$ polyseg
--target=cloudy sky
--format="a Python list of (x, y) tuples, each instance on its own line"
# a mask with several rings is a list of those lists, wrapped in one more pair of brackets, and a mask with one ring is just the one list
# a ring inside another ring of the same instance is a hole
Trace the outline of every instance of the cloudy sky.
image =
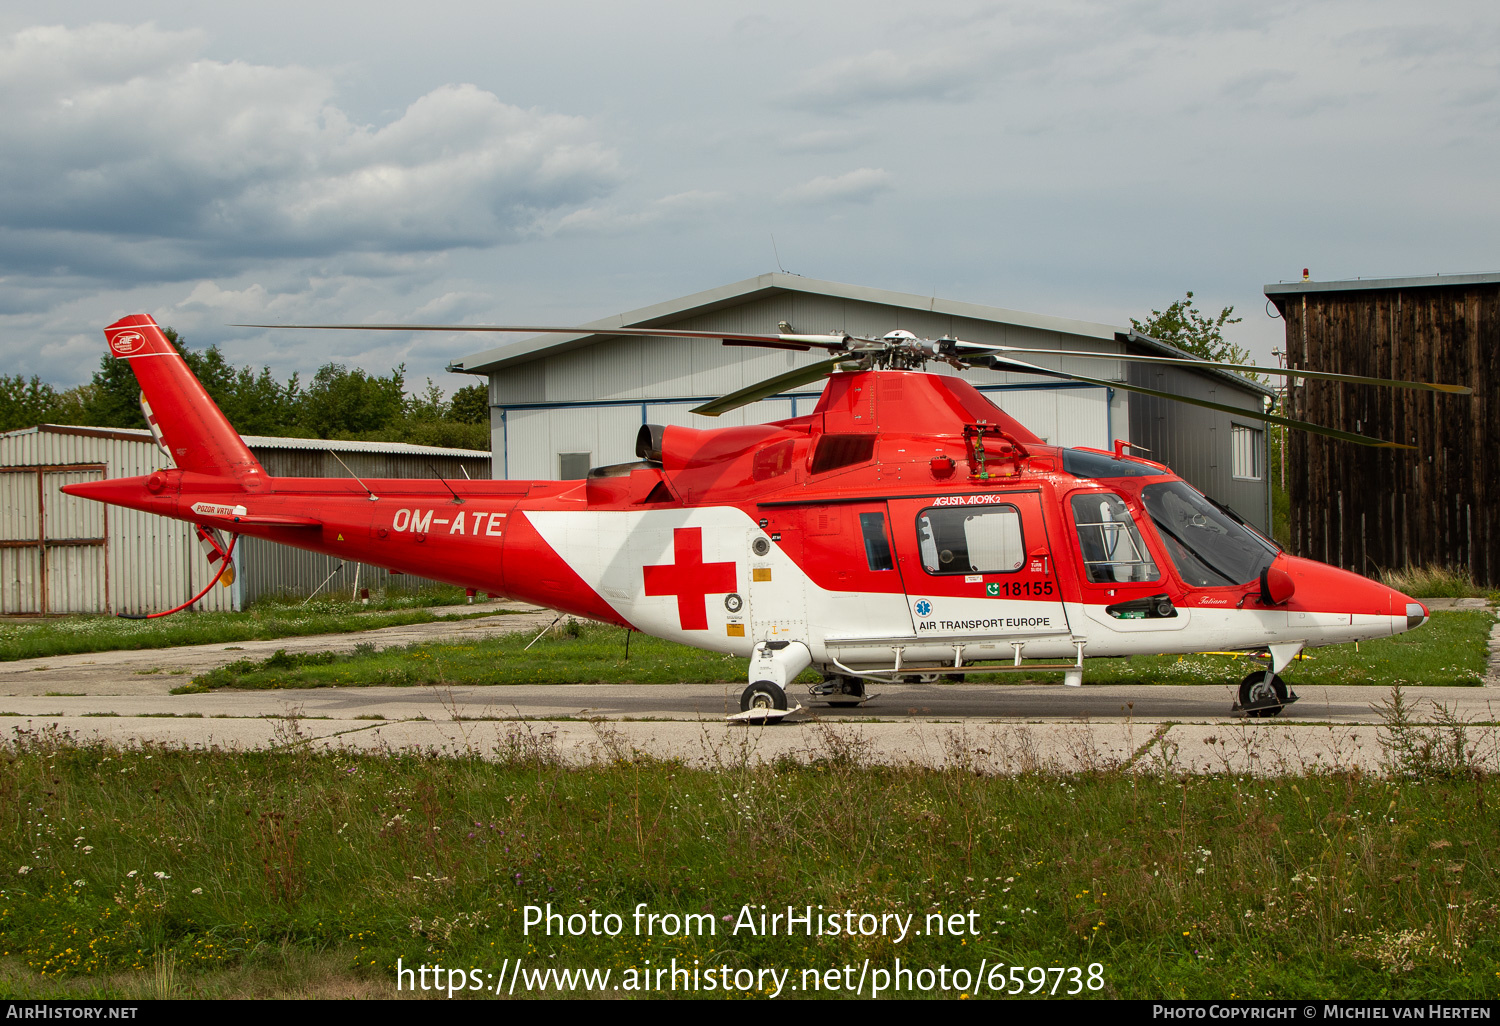
[(270, 334), (226, 327), (244, 320), (575, 323), (756, 275), (776, 267), (814, 277), (1123, 325), (1193, 289), (1202, 308), (1236, 307), (1236, 339), (1267, 361), (1281, 326), (1266, 315), (1261, 286), (1311, 270), (1320, 279), (1500, 270), (1500, 12), (1485, 2), (1279, 2), (811, 3), (347, 3), (7, 2), (0, 11), (0, 368), (67, 386), (86, 380), (103, 350), (101, 327), (124, 313), (149, 312), (198, 344), (219, 343), (233, 360), (306, 374), (331, 358), (381, 372), (398, 363), (451, 389), (473, 380), (441, 372), (448, 360), (490, 347), (491, 338)]

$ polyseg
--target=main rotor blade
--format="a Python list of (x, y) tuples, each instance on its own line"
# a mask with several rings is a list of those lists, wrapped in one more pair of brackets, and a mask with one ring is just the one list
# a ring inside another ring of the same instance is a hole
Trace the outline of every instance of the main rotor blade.
[(767, 334), (721, 331), (619, 327), (580, 327), (484, 325), (370, 324), (233, 324), (238, 327), (289, 329), (453, 332), (500, 332), (541, 334), (610, 335), (649, 337), (677, 337), (734, 340), (742, 344), (766, 343), (769, 348), (786, 348), (789, 344), (803, 348), (818, 347), (833, 350), (843, 349), (848, 336), (843, 334), (801, 334), (789, 333)]
[(846, 359), (836, 358), (808, 365), (759, 382), (693, 409), (689, 412), (708, 416), (716, 416), (790, 389), (816, 380), (832, 373)]
[(1291, 368), (1275, 368), (1191, 359), (1098, 353), (1069, 350), (1042, 350), (1008, 346), (971, 343), (959, 343), (963, 346), (988, 352), (1015, 353), (1025, 355), (1057, 355), (1074, 358), (1153, 364), (1218, 368), (1249, 374), (1261, 373), (1291, 378), (1306, 378), (1412, 389), (1428, 390), (1457, 394), (1472, 394), (1472, 389), (1468, 386), (1397, 379), (1391, 379)]
[(1416, 446), (1384, 440), (1266, 413), (1115, 381), (1097, 379), (1036, 366), (1006, 357), (990, 357), (991, 365), (998, 369), (1007, 368), (1142, 394), (1193, 405), (1342, 440), (1370, 447), (1416, 450)]

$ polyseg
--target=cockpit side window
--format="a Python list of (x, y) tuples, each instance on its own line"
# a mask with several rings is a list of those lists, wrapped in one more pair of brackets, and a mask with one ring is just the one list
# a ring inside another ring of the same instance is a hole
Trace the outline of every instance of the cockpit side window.
[(1103, 584), (1155, 581), (1159, 579), (1160, 573), (1135, 524), (1132, 516), (1120, 496), (1112, 493), (1095, 492), (1076, 495), (1070, 500), (1087, 581)]

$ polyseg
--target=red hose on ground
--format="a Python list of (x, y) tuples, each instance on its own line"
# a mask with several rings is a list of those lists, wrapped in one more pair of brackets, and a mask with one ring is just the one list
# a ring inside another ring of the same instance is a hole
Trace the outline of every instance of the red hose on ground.
[(204, 589), (182, 604), (169, 610), (150, 614), (117, 614), (119, 618), (138, 620), (151, 619), (173, 614), (190, 606), (207, 594), (220, 579), (231, 564), (230, 559), (239, 535), (232, 535), (228, 548), (224, 553), (218, 571)]

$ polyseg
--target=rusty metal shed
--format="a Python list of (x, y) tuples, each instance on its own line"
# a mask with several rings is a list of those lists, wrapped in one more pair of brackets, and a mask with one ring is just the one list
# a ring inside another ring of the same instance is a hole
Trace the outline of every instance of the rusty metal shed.
[(1410, 566), (1465, 568), (1478, 585), (1500, 585), (1500, 475), (1488, 454), (1500, 429), (1500, 380), (1494, 367), (1500, 356), (1500, 272), (1344, 281), (1305, 281), (1264, 286), (1266, 294), (1285, 320), (1289, 366), (1370, 376), (1415, 379), (1469, 385), (1472, 396), (1308, 382), (1291, 389), (1290, 416), (1414, 446), (1411, 450), (1372, 449), (1298, 432), (1289, 434), (1286, 451), (1292, 551), (1369, 575)]
[[(47, 425), (0, 434), (0, 614), (89, 613), (146, 613), (176, 605), (207, 584), (211, 573), (188, 524), (64, 495), (61, 486), (75, 482), (149, 474), (166, 461), (147, 430)], [(489, 452), (396, 443), (243, 436), (252, 452), (271, 476), (393, 478), (489, 478), (491, 459)], [(327, 590), (382, 589), (410, 590), (430, 582), (336, 559), (258, 539), (243, 538), (236, 547), (237, 578), (232, 587), (214, 589), (193, 608), (204, 610), (239, 610), (263, 594), (309, 594), (323, 583)]]

